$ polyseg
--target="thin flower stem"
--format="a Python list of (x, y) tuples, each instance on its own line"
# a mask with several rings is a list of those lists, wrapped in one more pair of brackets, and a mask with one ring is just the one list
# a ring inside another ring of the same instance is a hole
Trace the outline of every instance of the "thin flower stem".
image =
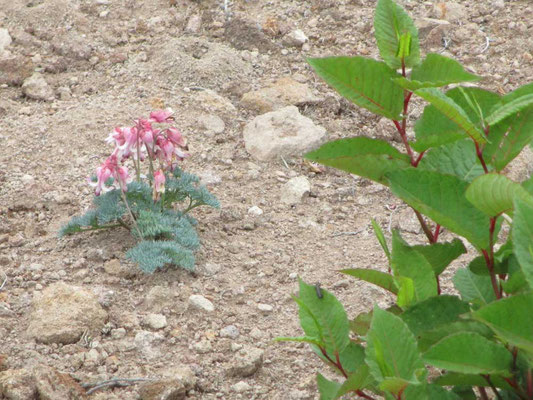
[(135, 218), (132, 212), (126, 197), (125, 194), (124, 188), (122, 183), (120, 183), (121, 195), (128, 212), (131, 219), (133, 223), (133, 225), (140, 239), (143, 237), (137, 223)]

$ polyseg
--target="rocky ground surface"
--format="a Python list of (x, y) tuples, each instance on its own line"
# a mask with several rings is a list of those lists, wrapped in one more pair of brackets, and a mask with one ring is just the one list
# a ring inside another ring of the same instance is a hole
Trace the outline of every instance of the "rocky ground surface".
[[(0, 399), (180, 399), (316, 399), (315, 373), (319, 365), (306, 346), (271, 342), (278, 335), (300, 335), (296, 306), (289, 296), (297, 291), (297, 276), (331, 290), (343, 301), (350, 316), (391, 300), (381, 291), (336, 273), (339, 269), (352, 266), (383, 268), (386, 261), (371, 231), (370, 218), (376, 218), (387, 232), (401, 224), (402, 233), (412, 243), (424, 241), (412, 212), (381, 186), (342, 173), (304, 163), (299, 154), (325, 140), (363, 134), (395, 141), (392, 128), (383, 121), (345, 102), (316, 77), (305, 62), (305, 56), (354, 55), (377, 57), (372, 25), (374, 0), (235, 0), (224, 9), (222, 0), (0, 0), (0, 331)], [(187, 138), (192, 156), (182, 167), (199, 175), (221, 202), (221, 210), (198, 210), (202, 244), (195, 275), (171, 268), (147, 276), (141, 273), (123, 257), (133, 242), (122, 230), (57, 239), (60, 226), (90, 206), (92, 194), (85, 179), (110, 151), (104, 140), (114, 126), (130, 124), (132, 119), (167, 106), (175, 110), (177, 122)], [(471, 71), (487, 77), (480, 86), (504, 93), (533, 79), (533, 4), (528, 1), (497, 0), (446, 2), (404, 0), (400, 1), (418, 21), (423, 51), (437, 51), (460, 60)], [(517, 180), (529, 174), (531, 156), (524, 154), (510, 171)], [(129, 378), (116, 388), (94, 385), (115, 378)], [(416, 103), (411, 118), (417, 118), (423, 106)]]

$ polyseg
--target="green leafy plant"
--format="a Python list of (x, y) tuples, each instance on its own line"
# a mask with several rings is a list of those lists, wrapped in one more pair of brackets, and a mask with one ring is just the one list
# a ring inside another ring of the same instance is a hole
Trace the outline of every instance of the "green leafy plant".
[[(194, 252), (199, 246), (199, 240), (195, 228), (196, 220), (188, 213), (197, 207), (205, 205), (218, 208), (220, 202), (203, 186), (199, 185), (199, 179), (194, 175), (185, 172), (177, 166), (177, 162), (182, 160), (189, 155), (183, 152), (187, 147), (181, 134), (171, 123), (173, 119), (170, 111), (155, 111), (150, 114), (150, 118), (136, 120), (134, 127), (116, 128), (108, 138), (108, 142), (114, 143), (115, 149), (109, 158), (96, 170), (96, 176), (89, 181), (95, 188), (94, 207), (81, 216), (74, 217), (60, 230), (59, 237), (75, 233), (120, 227), (126, 229), (140, 242), (125, 254), (128, 258), (137, 263), (144, 272), (151, 273), (167, 264), (173, 264), (189, 270), (193, 270), (195, 262)], [(131, 178), (125, 164), (128, 160), (133, 164), (135, 171), (135, 179)], [(142, 174), (142, 161), (147, 161), (147, 177)], [(178, 208), (179, 203), (186, 203), (185, 207)]]
[[(359, 106), (391, 120), (403, 142), (403, 152), (385, 141), (364, 137), (353, 137), (328, 143), (305, 156), (310, 160), (382, 183), (413, 209), (429, 243), (425, 245), (409, 245), (396, 230), (388, 241), (378, 224), (372, 221), (377, 238), (388, 259), (388, 273), (373, 269), (353, 268), (341, 272), (380, 287), (394, 295), (395, 304), (384, 311), (378, 307), (354, 317), (348, 317), (341, 303), (329, 292), (301, 281), (297, 302), (304, 336), (277, 339), (309, 343), (313, 351), (344, 380), (331, 380), (320, 374), (316, 377), (322, 400), (335, 399), (348, 395), (366, 399), (465, 399), (532, 400), (533, 394), (533, 177), (519, 184), (508, 178), (501, 172), (533, 139), (533, 84), (525, 85), (504, 96), (472, 86), (442, 90), (446, 85), (477, 81), (481, 78), (468, 72), (456, 61), (438, 54), (429, 54), (421, 60), (417, 30), (406, 12), (391, 0), (378, 0), (375, 16), (375, 34), (382, 61), (359, 57), (312, 58), (308, 60), (318, 75), (345, 97)], [(470, 242), (478, 254), (467, 267), (458, 270), (452, 279), (458, 295), (441, 293), (441, 274), (453, 261), (467, 251), (461, 239), (438, 242), (443, 227)], [(410, 101), (414, 94), (429, 103), (414, 126), (415, 140), (409, 140), (407, 133)], [(501, 230), (503, 224), (509, 224), (508, 235)]]

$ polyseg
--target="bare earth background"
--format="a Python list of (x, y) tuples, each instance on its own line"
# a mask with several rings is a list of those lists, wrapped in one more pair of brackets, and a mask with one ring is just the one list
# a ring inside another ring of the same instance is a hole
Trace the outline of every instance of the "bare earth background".
[[(327, 168), (323, 173), (294, 156), (265, 161), (255, 160), (244, 148), (243, 127), (258, 115), (291, 104), (326, 130), (328, 139), (364, 134), (393, 141), (391, 126), (345, 102), (316, 77), (305, 62), (305, 56), (358, 55), (377, 57), (372, 25), (374, 0), (237, 0), (225, 11), (218, 0), (0, 0), (0, 285), (7, 278), (0, 295), (0, 399), (84, 398), (75, 382), (90, 383), (115, 377), (160, 379), (120, 388), (104, 388), (90, 396), (95, 399), (179, 398), (206, 399), (316, 399), (315, 373), (318, 363), (306, 346), (271, 342), (278, 335), (300, 335), (296, 306), (289, 296), (297, 291), (297, 276), (335, 292), (352, 317), (376, 303), (385, 307), (391, 300), (385, 293), (336, 273), (344, 267), (384, 268), (385, 259), (371, 231), (370, 219), (375, 217), (387, 232), (401, 223), (402, 234), (412, 243), (424, 241), (413, 214), (381, 186)], [(221, 210), (198, 210), (202, 248), (198, 255), (196, 275), (171, 268), (146, 276), (125, 260), (124, 253), (134, 243), (124, 230), (57, 239), (57, 231), (69, 218), (90, 206), (92, 194), (85, 179), (111, 151), (104, 140), (114, 126), (131, 124), (132, 119), (164, 107), (175, 109), (177, 123), (188, 140), (191, 156), (182, 167), (199, 175), (221, 202)], [(431, 1), (402, 0), (402, 4), (420, 25), (423, 51), (437, 51), (460, 60), (470, 71), (487, 77), (480, 86), (503, 93), (533, 80), (533, 5), (528, 1), (485, 0), (438, 4)], [(304, 175), (311, 184), (310, 192), (292, 206), (281, 202), (288, 179)], [(532, 160), (528, 151), (513, 164), (511, 176), (519, 181), (528, 176)], [(200, 295), (214, 303), (212, 313), (190, 305), (190, 295)], [(422, 103), (414, 103), (412, 120), (422, 112)], [(254, 92), (275, 85), (267, 94)], [(174, 394), (161, 397), (163, 388)], [(296, 94), (286, 94), (294, 85)]]

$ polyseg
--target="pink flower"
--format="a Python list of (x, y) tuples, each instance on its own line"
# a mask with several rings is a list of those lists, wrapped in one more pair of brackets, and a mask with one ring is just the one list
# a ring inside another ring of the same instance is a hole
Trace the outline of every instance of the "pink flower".
[(111, 188), (105, 185), (105, 183), (109, 178), (113, 177), (116, 181), (120, 183), (120, 186), (126, 190), (126, 186), (130, 179), (127, 168), (118, 166), (117, 155), (115, 151), (111, 156), (107, 158), (105, 162), (101, 166), (97, 168), (96, 173), (97, 180), (96, 184), (91, 184), (96, 187), (95, 191), (95, 195), (98, 196), (103, 192), (109, 191)]
[(165, 191), (165, 185), (166, 179), (164, 174), (162, 170), (159, 170), (154, 173), (154, 178), (153, 197), (156, 202), (159, 198), (160, 194), (164, 193)]
[(181, 133), (178, 129), (174, 127), (171, 127), (165, 130), (168, 139), (174, 144), (184, 148), (186, 147), (186, 144), (184, 139)]
[(154, 111), (150, 113), (150, 120), (160, 123), (167, 123), (173, 120), (172, 114), (174, 113), (171, 110), (167, 109), (168, 110), (164, 110)]

